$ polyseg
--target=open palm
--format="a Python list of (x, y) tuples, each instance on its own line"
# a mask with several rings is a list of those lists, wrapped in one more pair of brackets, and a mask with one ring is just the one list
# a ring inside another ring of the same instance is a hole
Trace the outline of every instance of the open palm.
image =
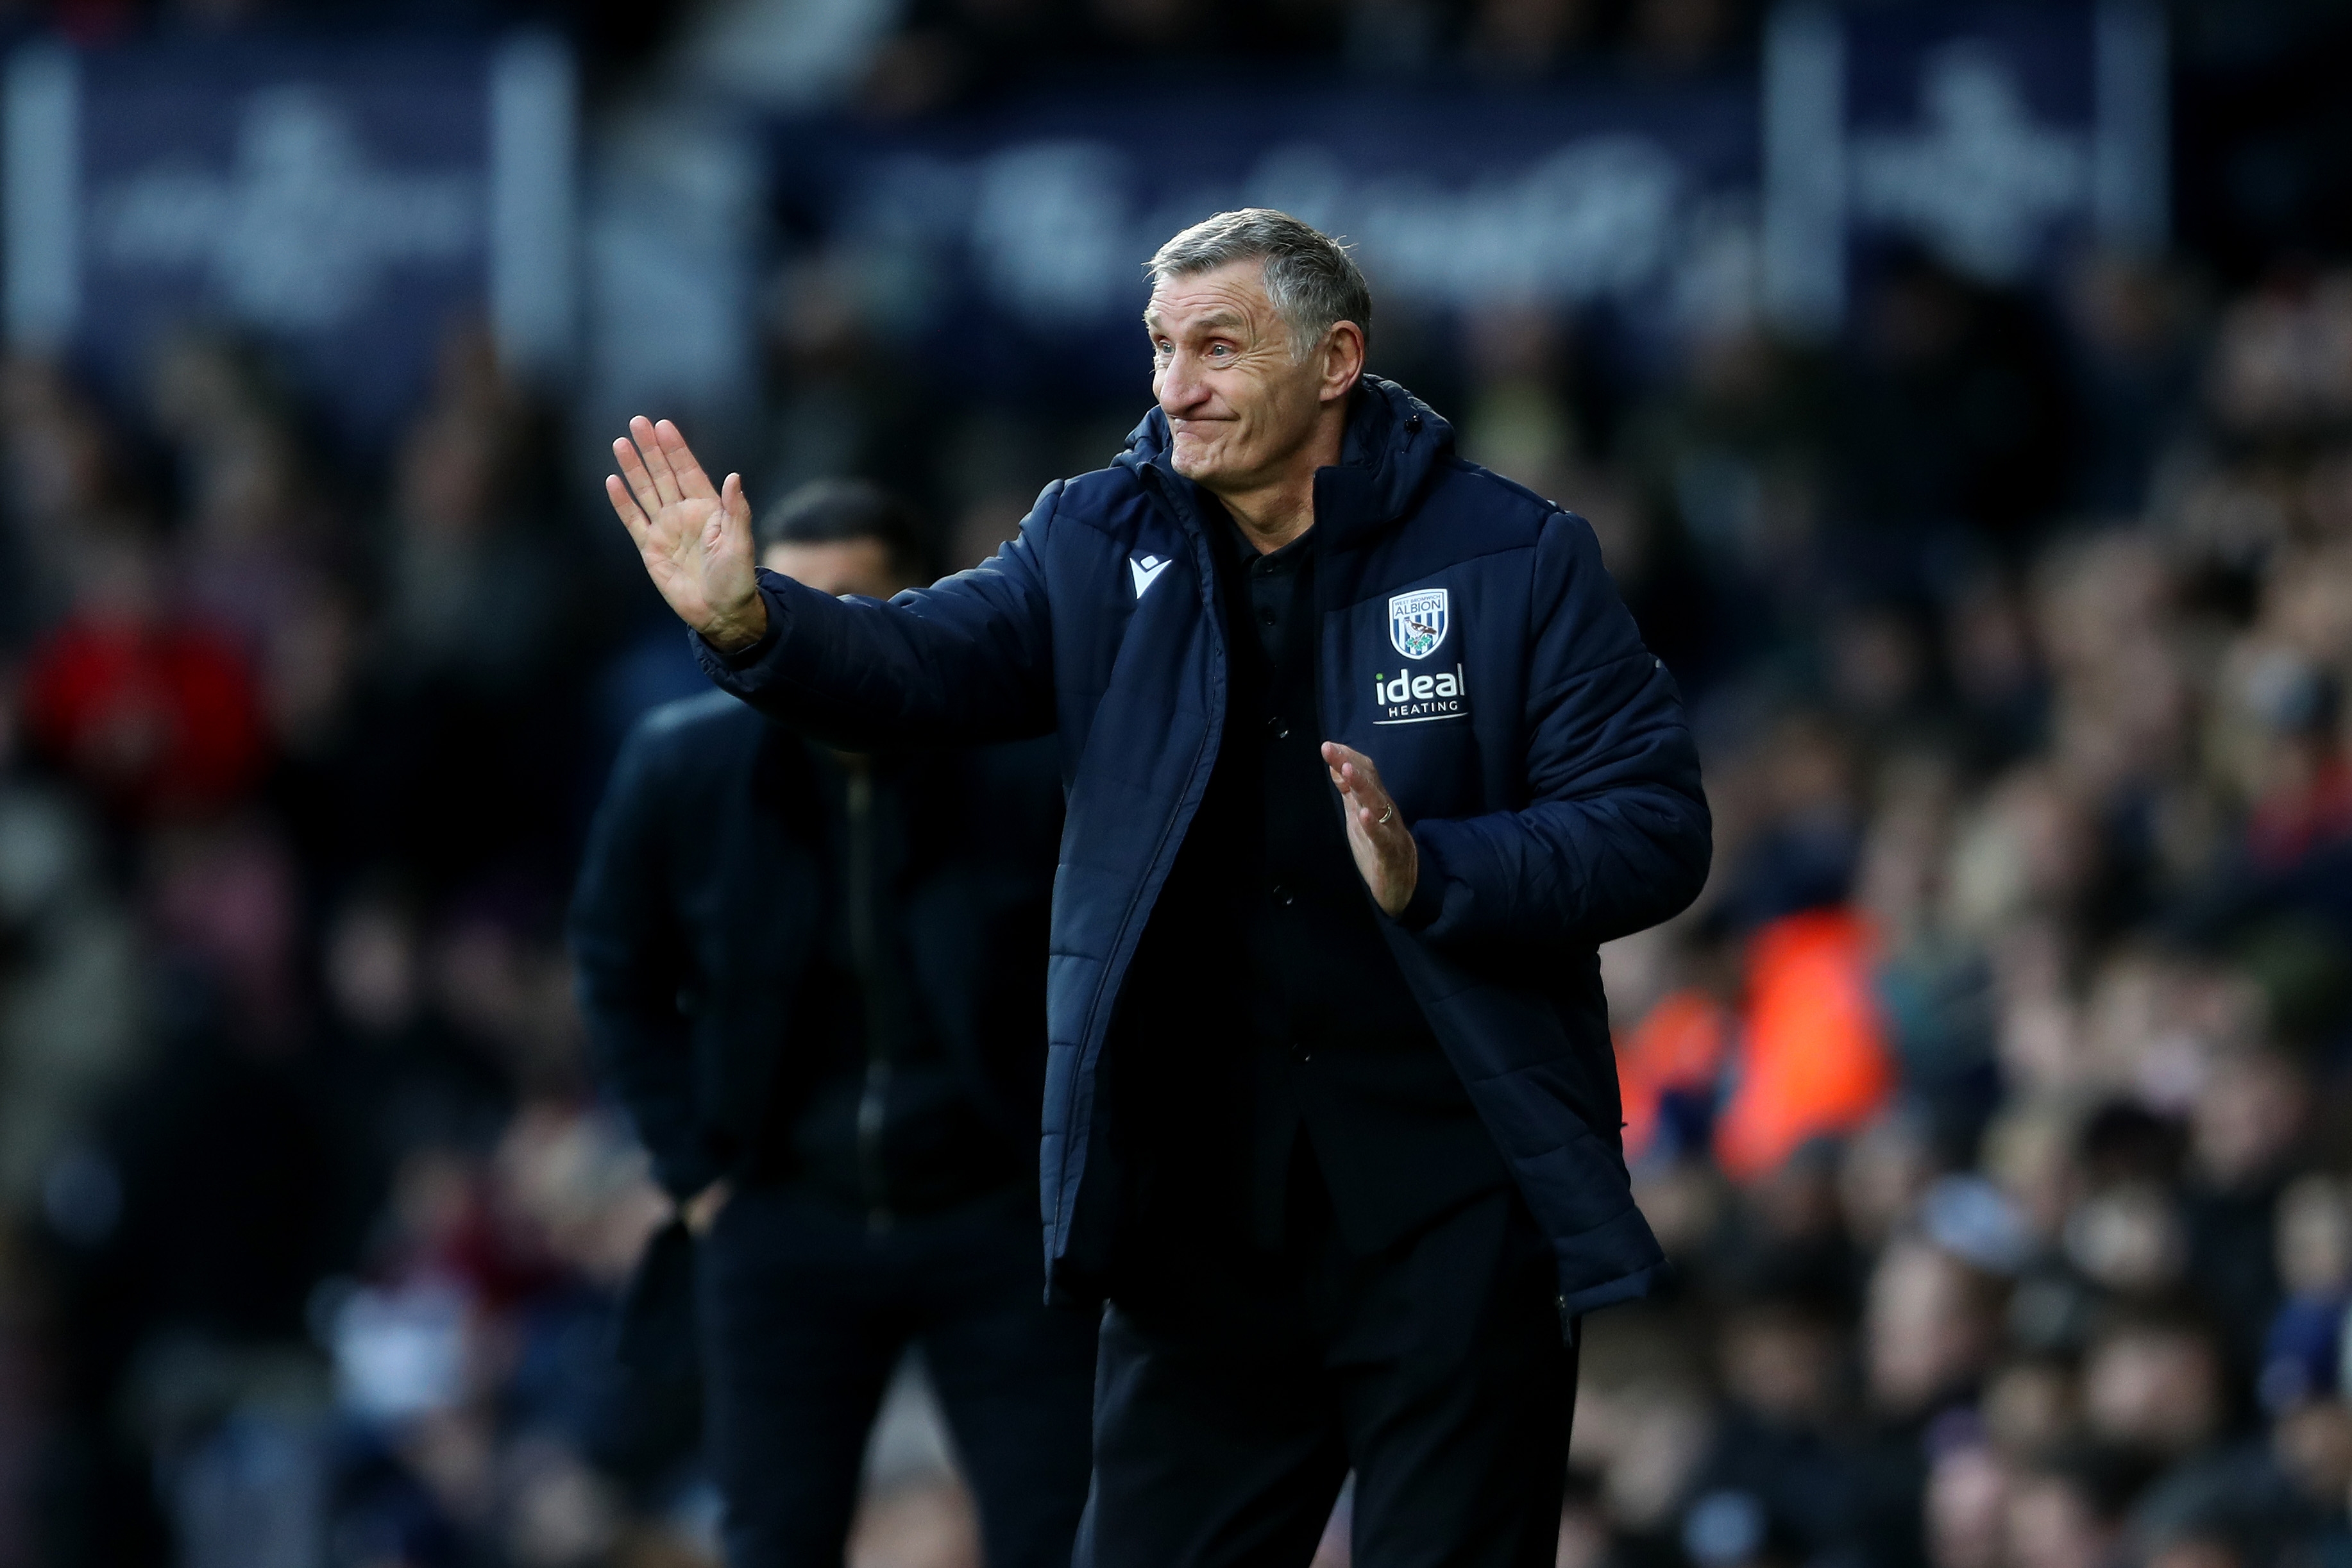
[(1370, 758), (1337, 742), (1325, 742), (1320, 749), (1333, 785), (1339, 792), (1346, 807), (1344, 823), (1352, 856), (1376, 904), (1391, 917), (1401, 915), (1410, 902), (1418, 882), (1418, 846), (1408, 826), (1402, 819)]
[(730, 474), (721, 487), (714, 487), (677, 427), (667, 419), (656, 423), (641, 416), (631, 420), (630, 436), (614, 441), (614, 452), (621, 472), (606, 478), (607, 496), (630, 535), (655, 585), (679, 618), (723, 652), (744, 647), (758, 640), (765, 629), (765, 609), (756, 591), (751, 512), (738, 475)]

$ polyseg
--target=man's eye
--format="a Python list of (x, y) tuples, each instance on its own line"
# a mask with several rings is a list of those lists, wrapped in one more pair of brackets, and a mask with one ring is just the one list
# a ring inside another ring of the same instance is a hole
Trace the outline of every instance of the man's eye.
[(1230, 358), (1232, 351), (1229, 345), (1222, 344), (1214, 344), (1208, 350), (1208, 357), (1214, 358)]

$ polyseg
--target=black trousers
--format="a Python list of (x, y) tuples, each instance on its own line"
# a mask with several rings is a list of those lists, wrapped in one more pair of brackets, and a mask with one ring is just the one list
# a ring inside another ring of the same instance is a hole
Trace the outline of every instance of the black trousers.
[(1212, 1246), (1181, 1248), (1117, 1291), (1103, 1324), (1096, 1400), (1095, 1474), (1076, 1560), (1078, 1568), (1307, 1568), (1348, 1469), (1356, 1470), (1352, 1545), (1356, 1568), (1552, 1568), (1576, 1386), (1576, 1350), (1563, 1339), (1549, 1250), (1513, 1189), (1484, 1195), (1383, 1254), (1360, 1260), (1344, 1251), (1312, 1186), (1294, 1182), (1289, 1245), (1276, 1258)]
[(698, 1249), (709, 1458), (724, 1502), (723, 1538), (730, 1568), (842, 1568), (867, 1437), (892, 1370), (909, 1343), (919, 1343), (978, 1508), (987, 1568), (1066, 1568), (1086, 1492), (1096, 1321), (1042, 1306), (1034, 1194), (1024, 1187), (939, 1217), (905, 1220), (877, 1236), (859, 1218), (786, 1188), (750, 1187), (732, 1197)]

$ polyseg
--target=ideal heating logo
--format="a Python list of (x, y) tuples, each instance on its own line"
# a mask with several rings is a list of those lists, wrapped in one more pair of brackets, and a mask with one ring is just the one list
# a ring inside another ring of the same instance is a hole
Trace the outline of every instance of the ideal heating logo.
[(1394, 674), (1375, 673), (1375, 694), (1382, 713), (1372, 722), (1377, 726), (1412, 724), (1467, 716), (1465, 672), (1458, 663), (1454, 670), (1430, 674), (1402, 671)]

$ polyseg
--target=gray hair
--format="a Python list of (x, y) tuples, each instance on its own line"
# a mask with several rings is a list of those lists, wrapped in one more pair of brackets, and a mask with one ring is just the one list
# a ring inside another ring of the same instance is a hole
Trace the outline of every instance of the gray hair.
[(1263, 258), (1263, 284), (1271, 301), (1288, 329), (1294, 359), (1311, 351), (1335, 322), (1352, 321), (1369, 337), (1372, 306), (1369, 287), (1345, 246), (1287, 214), (1267, 208), (1246, 208), (1219, 214), (1184, 229), (1163, 245), (1146, 266), (1154, 284), (1221, 267), (1234, 261)]

